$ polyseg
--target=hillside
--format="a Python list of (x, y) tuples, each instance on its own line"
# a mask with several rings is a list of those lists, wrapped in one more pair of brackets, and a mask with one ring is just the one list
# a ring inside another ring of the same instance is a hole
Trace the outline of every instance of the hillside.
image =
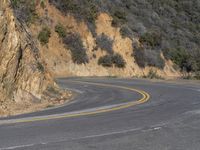
[[(199, 59), (200, 52), (199, 47), (200, 32), (199, 22), (200, 6), (199, 2), (195, 0), (189, 1), (184, 0), (180, 1), (174, 0), (167, 1), (145, 0), (116, 0), (112, 1), (102, 0), (85, 0), (81, 1), (75, 0), (37, 0), (33, 1), (17, 0), (13, 0), (13, 8), (18, 19), (28, 24), (32, 33), (34, 38), (40, 40), (40, 52), (44, 59), (47, 66), (55, 76), (124, 76), (128, 77), (135, 76), (142, 76), (146, 75), (153, 69), (160, 75), (164, 77), (180, 77), (182, 73), (187, 74), (194, 71), (198, 76), (200, 70)], [(47, 34), (45, 43), (38, 35), (45, 32), (45, 29), (49, 31), (49, 38)]]

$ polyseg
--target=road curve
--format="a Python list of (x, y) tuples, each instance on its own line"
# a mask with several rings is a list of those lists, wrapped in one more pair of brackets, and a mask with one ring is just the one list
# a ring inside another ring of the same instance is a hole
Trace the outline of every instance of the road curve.
[(65, 78), (56, 80), (62, 88), (73, 90), (77, 93), (74, 99), (71, 103), (59, 107), (38, 112), (5, 118), (0, 118), (0, 150), (7, 150), (11, 149), (18, 150), (92, 150), (101, 150), (105, 149), (112, 150), (200, 150), (200, 84), (194, 84), (156, 82), (144, 80), (100, 78)]

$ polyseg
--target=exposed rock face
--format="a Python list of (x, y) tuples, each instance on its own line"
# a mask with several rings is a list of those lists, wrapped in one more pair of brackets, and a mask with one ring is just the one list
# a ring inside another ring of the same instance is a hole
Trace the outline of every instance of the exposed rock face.
[[(139, 44), (139, 39), (136, 37), (132, 39), (128, 38), (123, 38), (120, 32), (120, 28), (114, 27), (112, 25), (112, 16), (106, 13), (100, 13), (97, 17), (95, 24), (96, 28), (95, 28), (97, 36), (104, 34), (112, 40), (113, 40), (113, 51), (120, 54), (124, 58), (126, 62), (126, 68), (108, 67), (104, 67), (98, 64), (99, 58), (107, 54), (105, 51), (100, 48), (93, 50), (97, 47), (96, 41), (96, 37), (93, 36), (90, 30), (87, 25), (84, 21), (79, 21), (70, 14), (68, 15), (63, 15), (57, 8), (49, 4), (46, 0), (46, 8), (44, 9), (37, 5), (37, 13), (40, 17), (40, 19), (43, 19), (45, 23), (42, 26), (41, 22), (32, 24), (30, 30), (34, 38), (37, 39), (38, 34), (46, 22), (46, 18), (52, 21), (46, 25), (51, 29), (51, 36), (49, 40), (48, 46), (39, 46), (41, 51), (41, 56), (50, 71), (55, 77), (78, 76), (114, 76), (125, 77), (142, 76), (147, 75), (152, 68), (157, 72), (160, 76), (168, 78), (178, 77), (181, 74), (173, 68), (173, 62), (165, 60), (165, 68), (161, 69), (150, 67), (140, 68), (136, 62), (133, 56), (133, 41)], [(78, 64), (74, 63), (72, 59), (70, 50), (66, 48), (62, 41), (58, 36), (54, 29), (56, 24), (60, 23), (66, 27), (69, 32), (81, 34), (80, 35), (84, 45), (87, 50), (87, 54), (89, 59), (89, 63), (83, 64)]]
[(27, 101), (30, 102), (36, 100), (40, 100), (45, 97), (44, 92), (49, 87), (53, 87), (55, 86), (54, 82), (43, 66), (38, 50), (33, 41), (26, 27), (15, 18), (12, 10), (10, 7), (10, 2), (7, 0), (0, 0), (0, 113), (7, 111), (11, 108), (10, 102), (17, 103), (23, 103)]

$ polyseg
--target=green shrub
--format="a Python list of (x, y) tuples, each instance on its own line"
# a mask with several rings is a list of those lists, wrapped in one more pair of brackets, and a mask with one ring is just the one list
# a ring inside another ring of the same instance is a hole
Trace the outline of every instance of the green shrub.
[(171, 58), (171, 49), (167, 48), (166, 48), (162, 50), (164, 56), (166, 60), (170, 60)]
[(49, 2), (54, 5), (60, 10), (64, 13), (67, 14), (67, 13), (71, 13), (78, 19), (82, 19), (88, 22), (93, 23), (94, 23), (97, 17), (98, 13), (99, 12), (98, 7), (93, 0), (81, 0), (83, 1), (75, 0), (50, 0)]
[(196, 71), (198, 72), (192, 72), (194, 73), (188, 72), (183, 72), (182, 75), (182, 79), (193, 80), (200, 80), (200, 71)]
[(112, 16), (113, 16), (112, 25), (113, 26), (119, 26), (126, 23), (127, 22), (126, 13), (124, 11), (116, 10)]
[(112, 67), (113, 65), (118, 68), (124, 68), (126, 64), (125, 60), (123, 58), (120, 54), (116, 53), (118, 54), (109, 55), (111, 54), (103, 56), (99, 58), (98, 63), (98, 64), (103, 66), (106, 67)]
[(106, 67), (112, 67), (113, 63), (112, 60), (112, 56), (110, 55), (106, 55), (101, 57), (100, 57), (98, 61), (98, 64), (103, 66)]
[(182, 71), (186, 71), (188, 72), (192, 71), (192, 67), (191, 56), (190, 57), (189, 53), (185, 52), (187, 51), (183, 49), (178, 49), (173, 51), (171, 56), (171, 60), (180, 67)]
[(190, 56), (190, 60), (192, 63), (192, 68), (193, 70), (191, 71), (195, 72), (195, 73), (198, 77), (200, 74), (200, 49), (196, 50), (191, 51), (193, 50), (191, 50)]
[(145, 78), (154, 79), (163, 79), (161, 76), (157, 75), (157, 71), (152, 70), (151, 68), (150, 70), (146, 76), (142, 76)]
[(84, 64), (89, 62), (88, 56), (87, 55), (86, 50), (81, 39), (80, 35), (77, 33), (69, 33), (63, 38), (63, 42), (67, 47), (68, 48), (69, 48), (71, 52), (73, 62), (79, 64)]
[(48, 86), (46, 90), (47, 92), (53, 94), (53, 95), (57, 95), (60, 94), (58, 90), (54, 87), (50, 86)]
[(156, 68), (163, 69), (165, 66), (165, 61), (164, 61), (162, 57), (161, 59), (161, 55), (160, 51), (152, 50), (145, 50), (145, 60), (147, 64), (147, 66), (158, 67)]
[(44, 9), (45, 8), (45, 4), (44, 0), (41, 0), (40, 2), (40, 6)]
[(157, 74), (157, 71), (155, 71), (152, 69), (151, 68), (147, 75), (143, 76), (144, 78), (153, 79), (162, 79), (164, 78)]
[(64, 38), (66, 36), (66, 32), (65, 27), (61, 24), (60, 23), (56, 25), (55, 28), (55, 32), (57, 32), (60, 38)]
[(99, 8), (97, 4), (96, 5), (96, 1), (92, 0), (49, 0), (49, 3), (53, 5), (57, 8), (65, 15), (69, 14), (74, 16), (77, 20), (78, 21), (85, 21), (86, 25), (87, 23), (88, 28), (91, 32), (94, 37), (96, 36), (96, 26), (95, 22), (99, 13)]
[(139, 66), (143, 68), (147, 66), (157, 67), (158, 68), (163, 69), (165, 65), (165, 63), (163, 59), (161, 58), (160, 51), (150, 50), (146, 50), (140, 47), (139, 48), (135, 48), (134, 51), (134, 56), (135, 60)]
[(113, 54), (113, 40), (108, 37), (108, 36), (103, 33), (101, 35), (96, 38), (96, 42), (97, 46), (101, 48), (103, 50), (104, 50), (109, 54)]
[(194, 75), (195, 79), (200, 80), (200, 71), (196, 71), (198, 72), (195, 72), (195, 77)]
[(99, 12), (98, 9), (97, 5), (92, 1), (94, 0), (88, 0), (86, 5), (87, 7), (87, 9), (83, 10), (82, 14), (83, 14), (84, 17), (85, 15), (86, 20), (91, 23), (95, 23), (96, 18), (97, 20), (98, 12)]
[(11, 5), (15, 8), (19, 7), (20, 1), (18, 0), (11, 0)]
[(134, 49), (133, 55), (137, 64), (140, 66), (138, 67), (144, 68), (146, 66), (145, 57), (145, 53), (143, 48), (139, 47), (138, 47)]
[(182, 71), (184, 71), (189, 72), (193, 70), (193, 68), (194, 62), (192, 61), (195, 61), (192, 57), (186, 50), (181, 48), (176, 48), (178, 49), (169, 49), (164, 51), (167, 51), (163, 53), (165, 57), (172, 60), (181, 70)]
[(27, 0), (11, 0), (11, 6), (14, 8), (14, 12), (18, 19), (21, 19), (19, 20), (27, 23), (27, 25), (31, 25), (29, 24), (33, 23), (39, 18), (36, 12), (36, 1), (34, 0), (29, 1)]
[(131, 39), (132, 39), (133, 35), (133, 34), (130, 28), (126, 26), (122, 26), (120, 29), (120, 33), (123, 38), (127, 37)]
[(46, 45), (49, 41), (50, 36), (51, 38), (51, 32), (49, 28), (47, 27), (43, 27), (38, 36), (38, 39), (42, 45)]
[(97, 58), (96, 54), (94, 54), (92, 55), (95, 60)]
[(147, 46), (149, 46), (153, 48), (158, 47), (161, 45), (162, 38), (160, 34), (154, 31), (155, 32), (147, 32), (141, 36), (139, 40), (140, 42), (141, 43)]
[(40, 72), (44, 72), (45, 70), (43, 65), (39, 62), (37, 64), (37, 68)]
[(126, 63), (124, 59), (121, 55), (117, 53), (118, 54), (114, 54), (112, 57), (112, 62), (116, 67), (120, 68), (124, 68), (126, 64)]

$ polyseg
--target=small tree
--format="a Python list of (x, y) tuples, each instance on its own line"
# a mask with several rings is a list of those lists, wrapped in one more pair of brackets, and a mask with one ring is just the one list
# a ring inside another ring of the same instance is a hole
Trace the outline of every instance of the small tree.
[(112, 26), (118, 26), (126, 23), (127, 22), (126, 13), (124, 11), (116, 10), (113, 15)]
[(64, 38), (66, 35), (66, 31), (64, 26), (60, 23), (58, 23), (55, 27), (55, 32), (57, 32), (60, 38)]
[(158, 68), (163, 69), (165, 66), (165, 61), (161, 58), (160, 51), (145, 49), (141, 47), (136, 47), (134, 50), (134, 56), (135, 60), (140, 67), (143, 68), (147, 66), (157, 67)]
[(112, 62), (112, 56), (108, 55), (106, 55), (101, 57), (100, 57), (98, 61), (98, 64), (103, 66), (106, 67), (112, 67), (113, 63)]
[(114, 54), (112, 57), (112, 62), (116, 67), (120, 68), (124, 68), (126, 64), (126, 63), (124, 59), (121, 55), (117, 53), (118, 54)]
[(108, 37), (108, 36), (103, 33), (101, 35), (96, 38), (96, 42), (97, 46), (98, 46), (103, 50), (104, 50), (109, 54), (113, 54), (113, 40)]
[(50, 36), (51, 38), (51, 32), (49, 28), (47, 27), (43, 27), (38, 36), (38, 39), (42, 45), (46, 45), (49, 41)]
[(40, 2), (40, 6), (44, 9), (45, 8), (45, 4), (44, 0), (41, 0)]
[(152, 47), (152, 48), (157, 47), (161, 45), (161, 40), (162, 38), (160, 34), (155, 31), (153, 32), (147, 32), (141, 36), (139, 40), (141, 43), (146, 45)]
[(68, 48), (70, 49), (72, 57), (73, 62), (79, 64), (84, 64), (89, 62), (89, 60), (86, 52), (86, 48), (84, 46), (80, 36), (78, 33), (71, 33), (67, 34), (63, 39), (63, 42), (67, 47)]
[(115, 67), (122, 68), (124, 68), (126, 64), (125, 60), (123, 58), (120, 54), (117, 53), (117, 54), (110, 55), (106, 55), (99, 58), (98, 63), (98, 64), (103, 66), (106, 67), (113, 67), (111, 66), (115, 65)]
[(146, 76), (142, 76), (145, 78), (154, 79), (164, 79), (159, 75), (157, 73), (157, 71), (155, 71), (152, 69), (150, 69), (150, 70)]

